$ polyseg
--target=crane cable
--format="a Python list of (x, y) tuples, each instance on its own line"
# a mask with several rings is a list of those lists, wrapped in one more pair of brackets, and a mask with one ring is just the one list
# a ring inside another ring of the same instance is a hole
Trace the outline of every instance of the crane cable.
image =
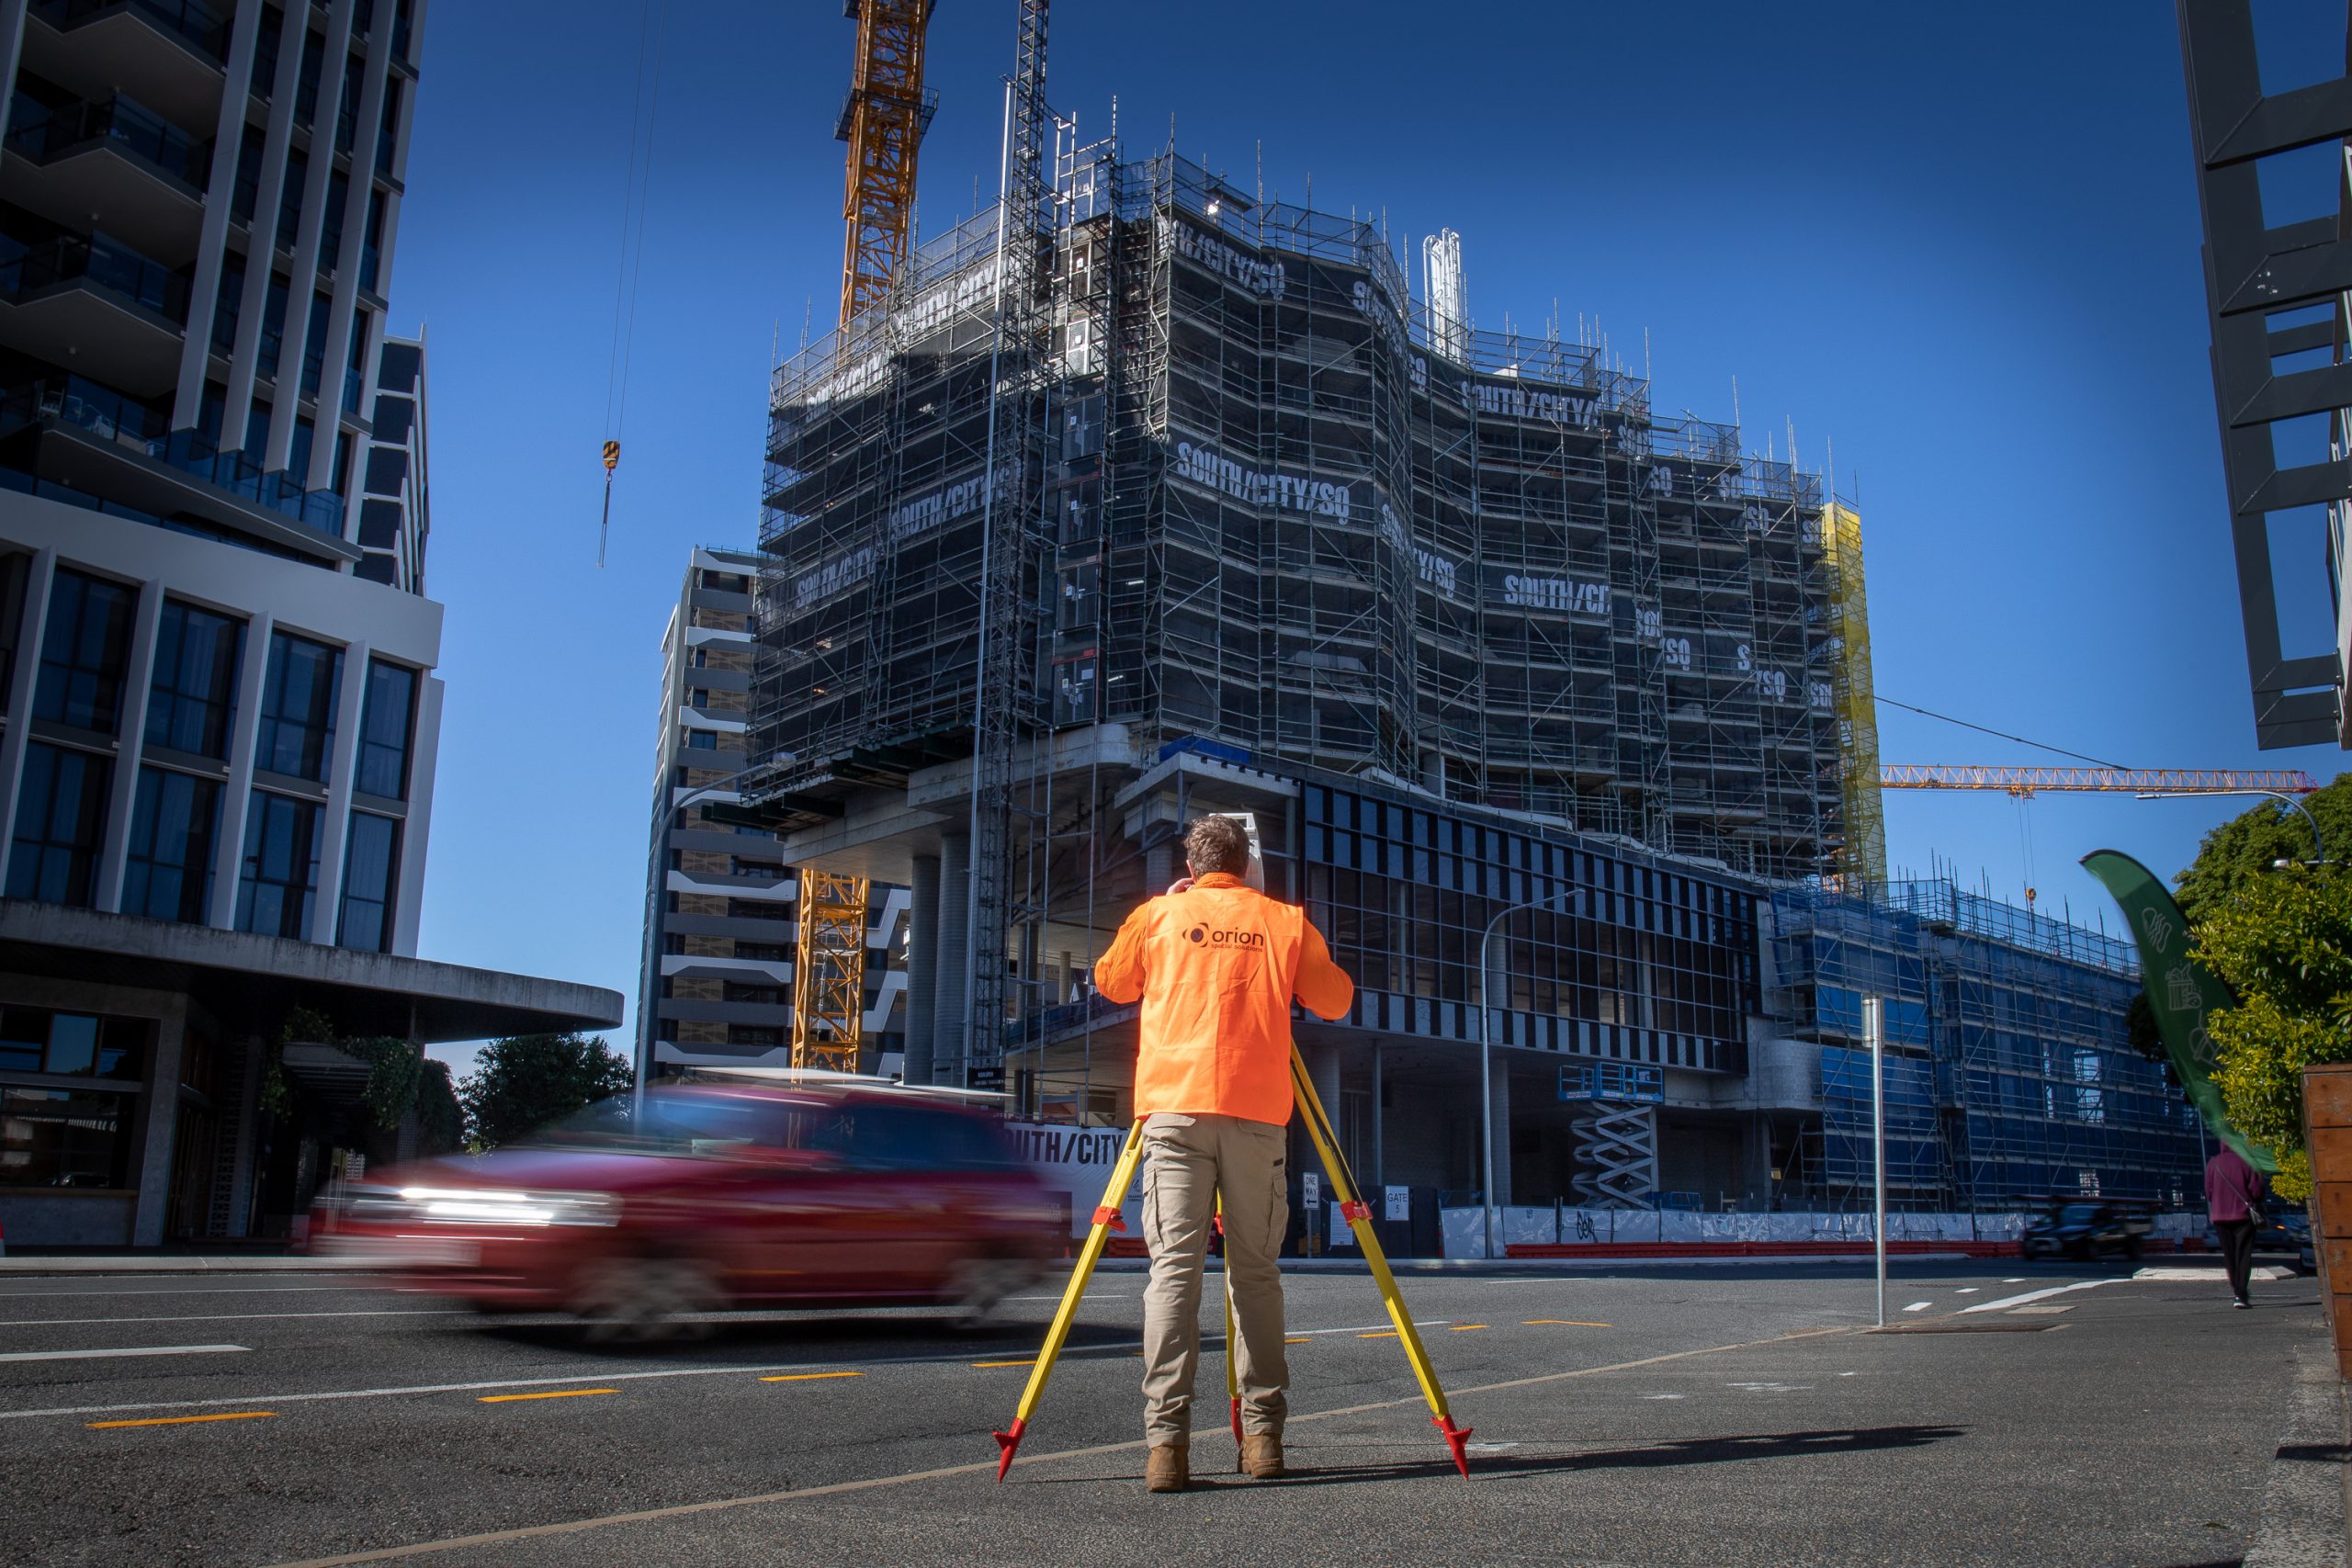
[[(608, 356), (607, 397), (602, 459), (605, 473), (604, 505), (599, 532), (597, 563), (601, 570), (605, 561), (613, 488), (626, 418), (628, 381), (652, 167), (654, 130), (658, 114), (662, 59), (669, 6), (663, 0), (660, 28), (654, 23), (654, 0), (643, 0), (620, 240), (611, 350)], [(652, 39), (650, 93), (647, 40)]]

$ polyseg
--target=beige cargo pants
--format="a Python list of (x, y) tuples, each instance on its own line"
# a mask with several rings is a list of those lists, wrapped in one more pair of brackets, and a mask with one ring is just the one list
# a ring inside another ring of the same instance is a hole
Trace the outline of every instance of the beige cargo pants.
[(1143, 1231), (1152, 1259), (1144, 1302), (1146, 1437), (1150, 1446), (1188, 1443), (1199, 1351), (1204, 1267), (1219, 1191), (1223, 1191), (1226, 1280), (1233, 1293), (1238, 1345), (1227, 1348), (1236, 1357), (1245, 1432), (1280, 1437), (1286, 1412), (1283, 1303), (1277, 1256), (1287, 1225), (1286, 1133), (1283, 1127), (1224, 1115), (1159, 1112), (1146, 1119)]

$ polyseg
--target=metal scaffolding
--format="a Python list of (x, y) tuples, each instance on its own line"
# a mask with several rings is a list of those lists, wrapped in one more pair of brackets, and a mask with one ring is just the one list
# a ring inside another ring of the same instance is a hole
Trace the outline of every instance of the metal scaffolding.
[(1820, 478), (1745, 452), (1735, 425), (1653, 416), (1647, 386), (1595, 344), (1432, 321), (1377, 225), (1255, 197), (1173, 152), (1137, 163), (1057, 121), (1046, 194), (974, 218), (917, 246), (891, 298), (776, 368), (771, 402), (750, 794), (785, 826), (822, 822), (856, 791), (899, 787), (925, 768), (976, 767), (975, 868), (1005, 878), (971, 953), (969, 1069), (987, 1076), (1009, 1025), (1069, 998), (1044, 955), (1069, 931), (1086, 947), (1100, 879), (1141, 852), (1101, 791), (1104, 736), (1130, 761), (1196, 739), (1274, 764), (1324, 769), (1789, 880), (1830, 872), (1846, 829), (1831, 678), (1839, 591)]

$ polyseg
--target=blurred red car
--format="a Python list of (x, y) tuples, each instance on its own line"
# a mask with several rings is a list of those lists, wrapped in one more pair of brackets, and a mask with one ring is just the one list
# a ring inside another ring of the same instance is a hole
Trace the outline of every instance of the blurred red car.
[(378, 1172), (323, 1196), (311, 1213), (311, 1250), (322, 1255), (377, 1259), (414, 1283), (493, 1311), (576, 1313), (595, 1337), (649, 1338), (707, 1330), (694, 1315), (731, 1306), (949, 1303), (972, 1321), (1036, 1276), (1061, 1244), (1062, 1211), (1022, 1162), (993, 1113), (949, 1098), (876, 1086), (717, 1081), (661, 1086), (648, 1090), (640, 1119), (622, 1095), (482, 1156), (445, 1158)]

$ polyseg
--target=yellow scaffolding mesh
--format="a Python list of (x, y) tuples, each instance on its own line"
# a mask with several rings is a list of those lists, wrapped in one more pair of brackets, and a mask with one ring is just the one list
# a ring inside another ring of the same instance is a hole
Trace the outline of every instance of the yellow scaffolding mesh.
[(857, 1072), (862, 1041), (864, 977), (869, 881), (804, 867), (799, 873), (798, 925), (792, 1044), (792, 1066)]
[(1828, 601), (1833, 672), (1833, 708), (1838, 728), (1844, 832), (1833, 882), (1849, 891), (1862, 892), (1885, 881), (1885, 845), (1860, 519), (1857, 511), (1833, 499), (1826, 502), (1822, 522), (1825, 559), (1835, 577)]

